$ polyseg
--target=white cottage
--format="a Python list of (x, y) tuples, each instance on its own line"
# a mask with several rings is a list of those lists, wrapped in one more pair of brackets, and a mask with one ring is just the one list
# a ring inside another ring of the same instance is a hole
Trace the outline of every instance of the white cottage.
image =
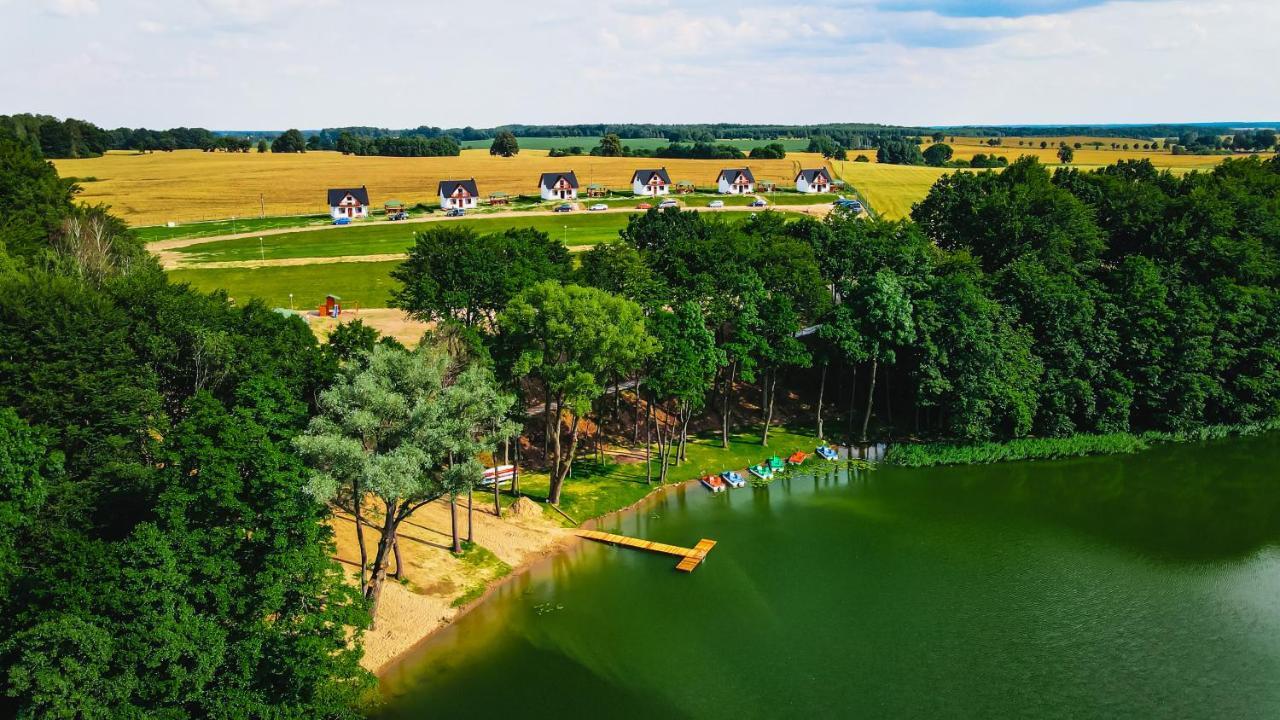
[(719, 194), (750, 194), (755, 192), (755, 180), (750, 168), (738, 168), (722, 169), (717, 179), (718, 190)]
[(327, 190), (327, 196), (331, 217), (335, 219), (344, 218), (356, 219), (366, 217), (368, 213), (369, 201), (367, 190), (363, 185), (359, 188), (335, 188)]
[(576, 200), (579, 187), (579, 183), (574, 172), (570, 171), (563, 173), (542, 173), (539, 182), (541, 198), (546, 201), (563, 200)]
[(634, 195), (652, 196), (669, 195), (672, 180), (664, 167), (659, 169), (645, 169), (635, 171), (631, 180)]
[(477, 207), (477, 200), (479, 195), (475, 178), (464, 180), (443, 180), (439, 182), (438, 193), (441, 209), (471, 209)]
[(804, 193), (825, 193), (831, 189), (832, 180), (828, 172), (824, 167), (815, 169), (802, 169), (797, 175), (795, 179), (797, 191)]

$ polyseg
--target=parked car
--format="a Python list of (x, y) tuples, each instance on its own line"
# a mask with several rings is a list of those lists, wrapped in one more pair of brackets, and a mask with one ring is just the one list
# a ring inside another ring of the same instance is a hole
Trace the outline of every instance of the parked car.
[(465, 210), (462, 208), (450, 208), (446, 213), (446, 217), (459, 217), (465, 215)]
[(403, 211), (398, 211), (387, 215), (387, 219), (390, 221), (398, 221), (407, 219), (409, 216), (407, 212)]
[(767, 207), (767, 202), (762, 198), (758, 198), (749, 204), (750, 207)]
[(603, 203), (597, 203), (589, 206), (589, 211), (604, 211), (609, 209), (609, 206)]
[(680, 205), (673, 199), (668, 198), (660, 202), (658, 206), (659, 209), (677, 208)]
[(860, 201), (852, 199), (840, 198), (833, 203), (834, 207), (847, 209), (855, 213), (861, 213), (864, 209)]
[(574, 206), (569, 203), (562, 203), (554, 208), (552, 211), (558, 213), (571, 212), (574, 210)]
[(648, 210), (652, 208), (651, 204), (647, 202), (642, 202), (636, 205), (636, 209), (643, 210)]
[(343, 226), (351, 224), (351, 218), (347, 217), (341, 217), (335, 219), (332, 224), (336, 225)]
[(709, 208), (723, 208), (725, 205), (723, 200), (711, 200), (708, 205)]

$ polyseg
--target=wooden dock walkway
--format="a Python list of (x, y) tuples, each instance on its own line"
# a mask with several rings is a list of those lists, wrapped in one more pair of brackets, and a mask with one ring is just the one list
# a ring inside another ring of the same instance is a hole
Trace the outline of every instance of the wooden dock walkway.
[(578, 530), (579, 536), (600, 542), (656, 552), (682, 558), (675, 568), (683, 572), (690, 572), (699, 566), (716, 543), (709, 539), (701, 539), (693, 549), (663, 543), (653, 542), (625, 536), (593, 530)]

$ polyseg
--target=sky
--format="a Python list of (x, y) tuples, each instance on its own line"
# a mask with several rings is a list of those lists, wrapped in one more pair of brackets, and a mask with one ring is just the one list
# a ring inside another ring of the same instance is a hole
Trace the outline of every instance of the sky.
[(916, 125), (1280, 121), (1280, 32), (1280, 0), (798, 0), (788, 2), (489, 0), (485, 2), (289, 0), (0, 0), (0, 62), (0, 114), (31, 112), (82, 118), (108, 128), (196, 126), (224, 130), (313, 128), (358, 125), (393, 127), (616, 122), (797, 124), (857, 122)]

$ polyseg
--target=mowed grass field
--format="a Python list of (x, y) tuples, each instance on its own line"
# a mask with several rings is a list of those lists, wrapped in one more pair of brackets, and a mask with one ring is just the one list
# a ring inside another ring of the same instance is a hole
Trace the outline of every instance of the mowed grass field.
[(290, 308), (290, 292), (297, 310), (313, 309), (324, 302), (325, 294), (336, 294), (342, 298), (344, 307), (388, 308), (391, 290), (399, 286), (388, 274), (400, 263), (396, 261), (337, 263), (316, 265), (218, 269), (184, 269), (169, 271), (171, 281), (189, 284), (202, 291), (225, 290), (230, 298), (242, 305), (252, 298), (260, 298), (270, 307)]
[[(257, 237), (206, 242), (173, 250), (192, 264), (170, 271), (170, 278), (205, 291), (224, 290), (239, 303), (257, 297), (273, 307), (288, 307), (291, 292), (297, 309), (311, 308), (320, 303), (326, 294), (338, 294), (351, 306), (370, 308), (387, 307), (391, 290), (397, 285), (388, 275), (399, 263), (398, 259), (367, 262), (319, 262), (301, 265), (271, 265), (271, 261), (298, 258), (325, 258), (402, 253), (409, 249), (417, 232), (436, 223), (413, 225), (387, 223), (263, 236), (261, 248)], [(604, 213), (596, 215), (584, 214), (450, 220), (438, 222), (463, 223), (481, 233), (495, 232), (514, 227), (534, 227), (576, 247), (592, 245), (615, 238), (632, 213)], [(266, 259), (266, 267), (200, 268), (202, 262), (245, 261), (249, 264)], [(715, 213), (720, 222), (743, 223), (753, 214), (745, 212)]]
[(330, 257), (385, 254), (407, 252), (419, 232), (432, 228), (446, 226), (464, 226), (482, 235), (514, 228), (535, 228), (570, 246), (592, 245), (612, 239), (627, 225), (631, 213), (598, 213), (577, 212), (558, 215), (448, 219), (427, 223), (408, 224), (383, 221), (359, 225), (263, 236), (259, 245), (259, 238), (242, 238), (197, 244), (175, 249), (191, 263), (311, 257)]
[[(720, 169), (742, 161), (575, 157), (550, 159), (545, 151), (527, 150), (512, 158), (493, 157), (485, 150), (465, 150), (460, 157), (429, 158), (360, 157), (331, 152), (310, 152), (302, 154), (208, 153), (193, 150), (141, 155), (116, 151), (99, 158), (54, 161), (60, 175), (98, 179), (82, 183), (81, 201), (110, 204), (116, 214), (135, 226), (238, 217), (301, 215), (327, 212), (326, 189), (333, 187), (368, 186), (371, 204), (377, 209), (390, 198), (410, 203), (435, 202), (438, 180), (475, 177), (482, 197), (496, 191), (512, 194), (535, 194), (540, 173), (574, 170), (583, 184), (599, 183), (611, 188), (628, 190), (632, 173), (639, 168), (666, 166), (674, 182), (688, 180), (700, 186), (712, 185)], [(790, 184), (798, 167), (821, 167), (824, 159), (814, 154), (792, 153), (784, 160), (753, 160), (748, 163), (758, 179)]]

